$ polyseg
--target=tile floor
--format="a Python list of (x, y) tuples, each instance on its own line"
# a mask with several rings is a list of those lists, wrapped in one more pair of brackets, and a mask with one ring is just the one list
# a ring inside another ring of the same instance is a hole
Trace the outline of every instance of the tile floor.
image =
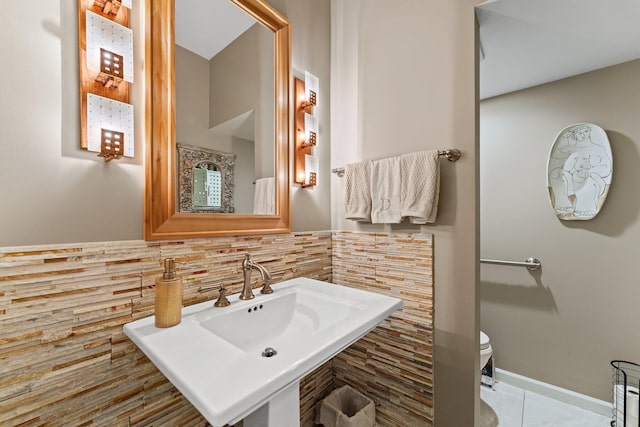
[(481, 386), (481, 418), (480, 427), (609, 427), (611, 418), (560, 402), (530, 391), (526, 391), (500, 381), (495, 385), (493, 390)]

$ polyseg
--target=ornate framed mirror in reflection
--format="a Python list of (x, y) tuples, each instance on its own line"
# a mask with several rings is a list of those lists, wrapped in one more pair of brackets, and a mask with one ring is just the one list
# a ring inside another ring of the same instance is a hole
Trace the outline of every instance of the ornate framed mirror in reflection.
[(289, 136), (290, 37), (288, 21), (262, 0), (147, 0), (150, 30), (147, 34), (150, 90), (147, 101), (150, 112), (147, 133), (147, 177), (145, 199), (145, 236), (146, 240), (240, 234), (288, 232), (290, 219), (288, 154)]
[(199, 212), (234, 213), (236, 208), (235, 195), (235, 182), (234, 175), (236, 155), (194, 146), (177, 143), (178, 159), (178, 192), (179, 212)]

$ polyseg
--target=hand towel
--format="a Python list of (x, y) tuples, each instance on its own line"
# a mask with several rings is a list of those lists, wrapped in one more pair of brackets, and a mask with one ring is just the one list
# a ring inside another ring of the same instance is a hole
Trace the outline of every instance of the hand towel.
[(254, 192), (254, 203), (253, 214), (272, 215), (275, 213), (275, 181), (274, 177), (268, 177), (262, 178), (256, 180)]
[(370, 221), (371, 206), (370, 183), (370, 162), (366, 161), (361, 163), (347, 164), (345, 168), (344, 207), (345, 215), (346, 219), (357, 221)]
[(372, 201), (371, 214), (372, 223), (392, 224), (399, 223), (402, 219), (400, 207), (401, 183), (400, 163), (398, 157), (392, 157), (371, 162), (371, 199)]
[(401, 181), (400, 204), (401, 216), (407, 218), (411, 223), (420, 224), (433, 223), (436, 219), (439, 196), (440, 176), (439, 156), (437, 150), (428, 150), (400, 156), (400, 167)]

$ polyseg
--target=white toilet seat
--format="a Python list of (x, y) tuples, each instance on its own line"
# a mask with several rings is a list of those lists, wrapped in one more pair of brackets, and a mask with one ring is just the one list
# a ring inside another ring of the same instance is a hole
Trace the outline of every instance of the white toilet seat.
[(481, 350), (486, 349), (490, 346), (490, 340), (488, 335), (481, 331), (480, 332), (480, 348)]
[(490, 339), (488, 335), (481, 331), (480, 332), (480, 369), (482, 369), (490, 359), (492, 355), (492, 347), (490, 341)]

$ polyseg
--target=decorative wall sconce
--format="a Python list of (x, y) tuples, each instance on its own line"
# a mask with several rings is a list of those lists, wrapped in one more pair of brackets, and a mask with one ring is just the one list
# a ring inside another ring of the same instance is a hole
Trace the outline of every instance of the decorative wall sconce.
[(314, 186), (317, 184), (318, 164), (318, 157), (310, 155), (305, 155), (305, 184), (303, 184), (303, 187), (310, 186)]
[(304, 121), (305, 125), (304, 141), (302, 145), (304, 149), (305, 148), (311, 146), (315, 146), (317, 143), (318, 123), (318, 119), (312, 115), (306, 112), (304, 113), (305, 119)]
[(107, 50), (103, 48), (100, 48), (100, 72), (96, 78), (96, 81), (98, 81), (107, 87), (117, 87), (123, 80), (123, 56)]
[(317, 118), (313, 114), (313, 110), (318, 101), (319, 83), (319, 79), (309, 72), (305, 72), (305, 81), (295, 78), (294, 81), (295, 113), (295, 144), (294, 161), (295, 165), (294, 176), (294, 181), (303, 187), (311, 187), (317, 185), (318, 165), (318, 158), (312, 155), (313, 148), (317, 145), (318, 139), (319, 123)]
[(319, 91), (319, 78), (305, 70), (305, 101), (312, 107), (317, 105), (317, 95)]
[(124, 134), (125, 133), (101, 128), (101, 150), (98, 156), (100, 157), (104, 157), (107, 162), (114, 159), (118, 159), (122, 156), (124, 149)]
[(95, 152), (106, 161), (122, 158), (122, 156), (133, 157), (134, 153), (133, 122), (133, 107), (130, 103), (130, 85), (133, 81), (133, 32), (129, 27), (129, 10), (132, 6), (132, 0), (78, 0), (78, 14), (81, 116), (81, 148)]
[(94, 5), (102, 9), (102, 13), (107, 14), (117, 15), (119, 10), (122, 3), (120, 0), (95, 0)]
[(118, 159), (123, 156), (134, 157), (134, 138), (133, 134), (134, 126), (133, 106), (129, 104), (92, 94), (87, 95), (87, 150), (99, 153), (98, 156), (103, 157), (107, 161)]
[(133, 34), (132, 30), (111, 20), (90, 11), (86, 11), (86, 39), (87, 69), (97, 74), (95, 80), (109, 87), (117, 87), (122, 80), (133, 83)]
[(99, 9), (103, 14), (117, 16), (121, 6), (125, 6), (126, 8), (131, 9), (132, 7), (132, 0), (93, 0), (93, 6)]

